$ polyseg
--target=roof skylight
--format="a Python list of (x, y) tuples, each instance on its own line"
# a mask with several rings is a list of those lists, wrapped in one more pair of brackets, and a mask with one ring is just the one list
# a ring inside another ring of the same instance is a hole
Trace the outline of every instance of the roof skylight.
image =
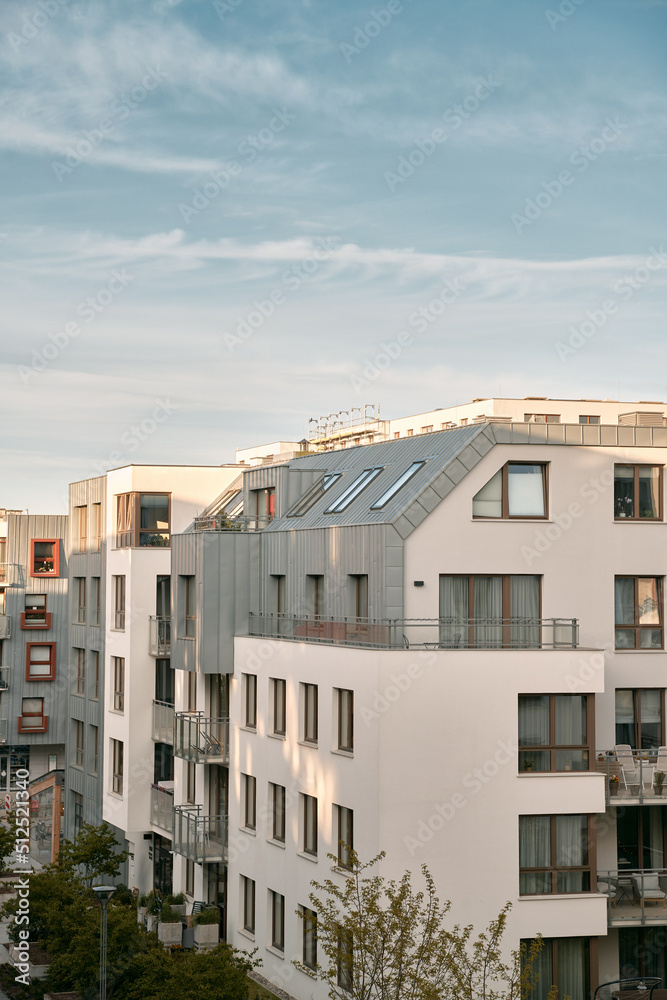
[(414, 462), (375, 502), (370, 509), (375, 510), (383, 508), (414, 475), (426, 464), (426, 460), (420, 460)]
[(374, 468), (365, 469), (350, 485), (331, 506), (326, 509), (324, 513), (338, 513), (344, 510), (383, 470), (384, 467), (372, 467)]
[(286, 515), (288, 517), (299, 517), (307, 513), (324, 494), (343, 474), (338, 472), (336, 473), (325, 474), (322, 479), (315, 483), (297, 503)]

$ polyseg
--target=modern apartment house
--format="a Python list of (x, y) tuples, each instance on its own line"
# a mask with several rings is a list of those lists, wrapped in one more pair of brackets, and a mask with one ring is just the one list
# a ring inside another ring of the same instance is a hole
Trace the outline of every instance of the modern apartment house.
[[(541, 998), (553, 982), (575, 1000), (588, 1000), (595, 984), (633, 973), (665, 977), (667, 917), (667, 792), (660, 777), (667, 737), (665, 711), (664, 582), (667, 566), (658, 533), (663, 526), (667, 427), (651, 415), (655, 405), (630, 404), (612, 418), (591, 410), (571, 420), (490, 420), (249, 469), (241, 482), (171, 541), (171, 663), (175, 670), (173, 886), (195, 900), (217, 901), (224, 910), (227, 937), (236, 947), (258, 948), (266, 978), (300, 1000), (327, 993), (291, 965), (293, 957), (313, 965), (318, 942), (294, 911), (310, 909), (310, 880), (345, 879), (348, 844), (366, 860), (384, 849), (383, 873), (393, 877), (427, 863), (443, 898), (452, 899), (452, 920), (482, 928), (511, 900), (506, 946), (543, 934)], [(131, 831), (151, 830), (143, 812)], [(549, 406), (533, 403), (532, 417), (548, 414)]]

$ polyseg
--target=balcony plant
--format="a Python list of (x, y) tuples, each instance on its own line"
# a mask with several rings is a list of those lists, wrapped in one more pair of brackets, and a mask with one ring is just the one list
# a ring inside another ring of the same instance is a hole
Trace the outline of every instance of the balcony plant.
[(531, 760), (525, 760), (523, 763), (523, 770), (526, 771), (533, 771), (534, 767), (534, 760), (530, 759)]
[(170, 894), (165, 897), (165, 905), (173, 908), (181, 917), (185, 916), (187, 907), (185, 893), (181, 892), (176, 894)]
[(663, 791), (663, 784), (666, 776), (665, 772), (659, 771), (654, 772), (654, 781), (657, 795), (662, 795)]
[(147, 894), (143, 893), (138, 897), (137, 906), (137, 922), (145, 927), (147, 910), (149, 900)]
[(617, 795), (618, 793), (620, 781), (619, 777), (616, 775), (612, 775), (609, 779), (609, 786), (611, 795)]
[(217, 907), (211, 906), (201, 910), (201, 911), (193, 916), (194, 936), (195, 949), (198, 951), (211, 950), (216, 947), (219, 941), (219, 929), (220, 913)]
[(162, 907), (159, 917), (157, 928), (159, 939), (165, 948), (169, 948), (182, 943), (182, 926), (181, 915), (171, 906), (165, 903)]

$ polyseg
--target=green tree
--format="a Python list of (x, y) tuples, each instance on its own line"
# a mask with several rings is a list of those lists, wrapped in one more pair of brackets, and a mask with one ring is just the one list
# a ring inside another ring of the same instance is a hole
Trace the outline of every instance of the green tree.
[(121, 867), (127, 859), (127, 851), (121, 850), (110, 827), (105, 822), (98, 826), (83, 823), (75, 841), (65, 840), (60, 848), (56, 863), (59, 869), (70, 877), (80, 875), (85, 885), (89, 887), (103, 879), (115, 879), (119, 875)]
[(16, 834), (16, 817), (14, 812), (10, 812), (7, 817), (7, 824), (0, 822), (0, 874), (3, 874), (9, 870), (10, 866), (6, 861), (13, 853), (15, 848)]
[(185, 997), (195, 997), (199, 1000), (247, 1000), (248, 992), (247, 973), (257, 965), (252, 956), (233, 948), (224, 942), (208, 953), (197, 953), (186, 951), (169, 954), (162, 949), (149, 951), (138, 958), (134, 968), (132, 981), (122, 993), (123, 1000), (181, 1000)]

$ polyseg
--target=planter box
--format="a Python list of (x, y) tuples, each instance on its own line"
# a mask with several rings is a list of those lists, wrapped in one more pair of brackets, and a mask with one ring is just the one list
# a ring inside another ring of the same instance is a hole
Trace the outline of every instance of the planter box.
[(157, 915), (151, 914), (146, 914), (146, 928), (149, 933), (157, 930), (158, 923), (158, 919)]
[(210, 951), (218, 945), (219, 941), (219, 924), (197, 924), (194, 928), (194, 946), (196, 951)]
[(175, 945), (181, 945), (182, 941), (182, 936), (183, 926), (181, 922), (168, 923), (159, 922), (157, 930), (159, 939), (165, 948)]

